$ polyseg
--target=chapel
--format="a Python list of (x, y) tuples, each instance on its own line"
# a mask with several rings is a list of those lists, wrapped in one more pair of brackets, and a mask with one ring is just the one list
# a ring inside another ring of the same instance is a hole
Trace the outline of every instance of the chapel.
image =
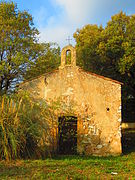
[[(55, 109), (55, 120), (54, 125), (50, 124), (53, 142), (47, 142), (50, 147), (54, 151), (60, 154), (75, 154), (96, 155), (103, 156), (110, 155), (114, 155), (121, 154), (122, 150), (121, 145), (121, 83), (115, 80), (102, 76), (89, 72), (85, 71), (76, 65), (76, 50), (73, 46), (69, 45), (62, 49), (61, 56), (61, 63), (58, 69), (52, 72), (43, 75), (37, 78), (30, 81), (26, 82), (21, 85), (21, 88), (29, 91), (32, 96), (36, 99), (40, 101), (45, 101), (48, 105), (55, 101), (60, 107)], [(70, 50), (71, 56), (70, 65), (67, 61), (67, 54)]]

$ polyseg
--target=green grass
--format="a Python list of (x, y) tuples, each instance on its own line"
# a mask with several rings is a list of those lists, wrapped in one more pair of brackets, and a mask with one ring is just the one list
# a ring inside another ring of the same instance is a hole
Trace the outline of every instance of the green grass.
[[(61, 156), (50, 159), (42, 160), (21, 160), (13, 161), (9, 163), (2, 161), (0, 163), (0, 179), (52, 179), (56, 180), (57, 179), (84, 179), (82, 180), (89, 179), (135, 179), (135, 152), (128, 155), (119, 156), (115, 157), (97, 157), (75, 156)], [(118, 174), (113, 174), (113, 173), (117, 173)]]

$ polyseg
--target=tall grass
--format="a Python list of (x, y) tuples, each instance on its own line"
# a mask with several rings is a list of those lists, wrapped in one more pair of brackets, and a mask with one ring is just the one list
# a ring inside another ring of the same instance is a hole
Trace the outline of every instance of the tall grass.
[[(38, 104), (40, 103), (35, 102), (29, 97), (27, 93), (21, 93), (21, 94), (9, 96), (4, 96), (0, 97), (0, 159), (2, 159), (9, 160), (24, 157), (22, 158), (35, 158), (44, 156), (45, 148), (47, 148), (47, 146), (45, 142), (45, 137), (49, 136), (50, 131), (49, 126), (50, 128), (50, 123), (52, 123), (52, 118), (53, 114), (52, 110), (43, 103)], [(50, 137), (50, 143), (51, 141), (51, 135)]]
[(19, 113), (22, 100), (21, 98), (18, 104), (14, 102), (13, 101), (13, 100), (8, 98), (5, 96), (1, 98), (0, 116), (0, 152), (1, 158), (6, 158), (4, 159), (8, 160), (12, 158), (15, 158), (17, 155), (17, 151), (19, 147), (18, 134), (18, 130), (20, 122), (20, 120), (18, 114)]

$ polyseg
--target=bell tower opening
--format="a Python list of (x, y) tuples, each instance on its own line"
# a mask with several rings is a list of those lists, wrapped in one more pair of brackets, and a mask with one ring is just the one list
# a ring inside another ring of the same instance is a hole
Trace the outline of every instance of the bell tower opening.
[(76, 65), (76, 51), (74, 47), (70, 45), (68, 46), (67, 46), (62, 49), (61, 56), (61, 64), (60, 68), (62, 68), (66, 66), (67, 65), (71, 65), (73, 67), (77, 66)]
[(66, 53), (66, 63), (64, 64), (68, 65), (71, 65), (71, 50), (67, 50)]

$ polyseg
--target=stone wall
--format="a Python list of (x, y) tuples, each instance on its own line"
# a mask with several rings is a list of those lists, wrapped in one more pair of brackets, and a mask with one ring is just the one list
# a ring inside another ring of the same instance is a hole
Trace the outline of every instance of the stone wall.
[[(78, 121), (77, 124), (77, 149), (78, 153), (90, 155), (90, 154), (97, 155), (113, 155), (121, 153), (121, 85), (119, 82), (91, 73), (86, 72), (74, 65), (63, 66), (63, 62), (59, 69), (59, 70), (49, 73), (29, 82), (24, 83), (22, 87), (26, 90), (30, 91), (34, 98), (41, 99), (49, 103), (60, 100), (61, 104), (61, 108), (56, 112), (56, 121), (59, 119), (57, 118), (64, 115), (66, 116), (65, 112), (72, 113), (72, 115), (76, 116)], [(56, 147), (53, 149), (57, 149), (58, 143), (58, 127), (55, 123), (55, 133), (56, 131), (54, 143)], [(65, 52), (68, 48), (63, 51)]]

